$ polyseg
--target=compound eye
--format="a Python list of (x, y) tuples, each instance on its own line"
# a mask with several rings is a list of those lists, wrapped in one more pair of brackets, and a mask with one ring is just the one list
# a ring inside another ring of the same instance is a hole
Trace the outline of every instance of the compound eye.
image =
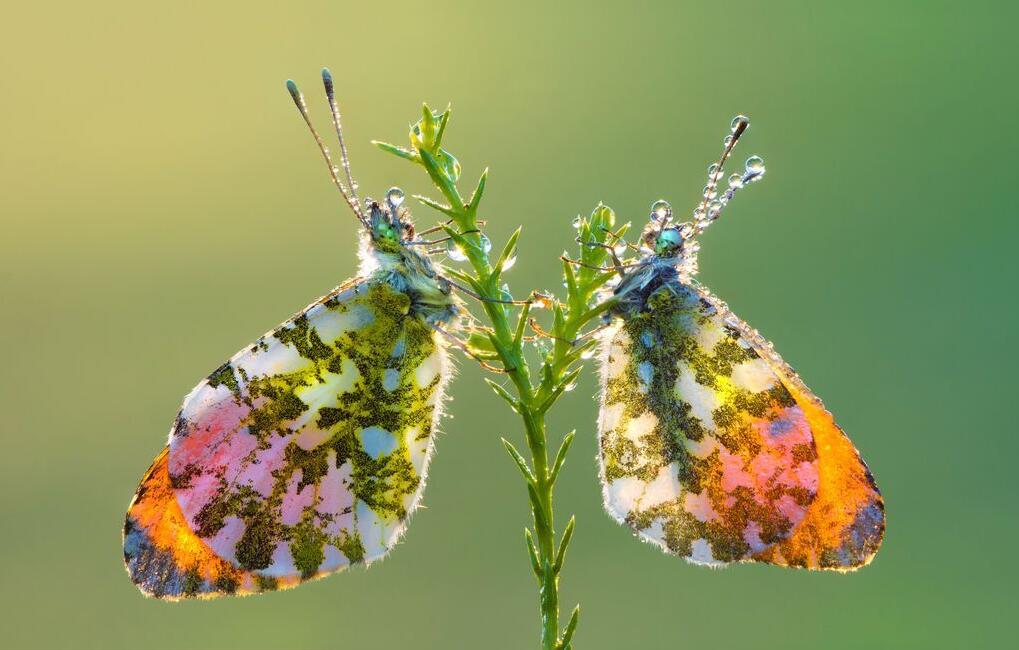
[(661, 233), (656, 243), (659, 252), (666, 252), (677, 248), (682, 244), (683, 238), (677, 229), (673, 228), (668, 228)]

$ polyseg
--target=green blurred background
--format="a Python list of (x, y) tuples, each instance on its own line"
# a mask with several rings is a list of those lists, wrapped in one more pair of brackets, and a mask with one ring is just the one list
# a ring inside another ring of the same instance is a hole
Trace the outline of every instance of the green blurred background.
[(763, 154), (769, 175), (739, 199), (704, 240), (701, 278), (776, 345), (838, 417), (873, 468), (888, 503), (888, 540), (872, 565), (854, 575), (813, 574), (761, 565), (708, 571), (639, 543), (602, 513), (595, 461), (595, 384), (591, 372), (551, 418), (556, 435), (576, 426), (579, 434), (558, 494), (560, 514), (577, 513), (577, 532), (563, 579), (563, 608), (583, 603), (577, 648), (908, 648), (1015, 647), (1018, 512), (1016, 476), (1016, 253), (1015, 4), (1002, 2), (644, 2), (593, 7), (583, 3), (479, 2), (157, 3), (100, 0), (8, 6), (0, 30), (0, 220), (0, 334), (7, 343), (0, 371), (2, 509), (0, 646), (15, 648), (530, 648), (537, 639), (536, 597), (522, 542), (527, 499), (497, 437), (519, 438), (517, 422), (482, 384), (477, 366), (462, 362), (425, 500), (403, 544), (385, 562), (284, 593), (218, 602), (169, 604), (142, 599), (121, 568), (120, 529), (124, 510), (148, 461), (161, 447), (181, 398), (209, 369), (353, 272), (355, 223), (344, 211), (282, 83), (292, 75), (304, 88), (321, 126), (328, 127), (316, 80), (321, 65), (332, 66), (340, 90), (356, 175), (376, 197), (393, 183), (422, 192), (424, 174), (371, 148), (372, 137), (401, 143), (423, 100), (456, 108), (447, 139), (470, 183), (486, 164), (492, 169), (485, 213), (497, 247), (518, 222), (525, 226), (519, 263), (508, 276), (521, 293), (533, 286), (558, 287), (556, 255), (572, 242), (571, 218), (604, 200), (626, 218), (642, 221), (652, 200), (667, 197), (682, 213), (692, 206), (733, 114), (747, 113), (753, 122), (738, 155)]

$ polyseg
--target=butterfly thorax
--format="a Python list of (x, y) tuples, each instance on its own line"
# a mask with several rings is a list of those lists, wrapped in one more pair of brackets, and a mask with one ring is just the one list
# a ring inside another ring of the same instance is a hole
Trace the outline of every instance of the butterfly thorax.
[(370, 227), (362, 247), (362, 274), (376, 281), (388, 283), (393, 289), (409, 296), (411, 300), (410, 312), (428, 323), (442, 325), (454, 320), (461, 311), (453, 294), (451, 284), (440, 276), (435, 266), (426, 254), (420, 253), (411, 245), (414, 238), (414, 228), (407, 210), (399, 208), (391, 203), (384, 207), (369, 200), (367, 206), (370, 216)]
[(613, 289), (613, 296), (619, 303), (611, 310), (611, 315), (627, 318), (648, 310), (648, 301), (651, 296), (663, 288), (675, 295), (687, 292), (697, 271), (697, 260), (698, 244), (690, 235), (692, 231), (688, 224), (663, 227), (652, 221), (645, 230), (641, 238), (645, 254), (638, 263), (625, 273)]

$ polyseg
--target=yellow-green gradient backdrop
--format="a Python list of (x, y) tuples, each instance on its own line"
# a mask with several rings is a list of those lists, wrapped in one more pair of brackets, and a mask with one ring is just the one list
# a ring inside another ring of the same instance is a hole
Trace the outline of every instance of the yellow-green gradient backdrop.
[(732, 115), (746, 112), (753, 122), (736, 159), (759, 152), (768, 164), (768, 178), (742, 195), (703, 242), (701, 278), (771, 340), (827, 403), (868, 460), (888, 501), (888, 537), (874, 564), (854, 575), (815, 574), (763, 566), (711, 570), (691, 566), (638, 542), (601, 512), (595, 461), (595, 382), (590, 371), (551, 418), (556, 435), (575, 427), (579, 435), (558, 492), (560, 519), (575, 511), (579, 523), (563, 579), (563, 608), (584, 604), (576, 648), (993, 648), (1014, 644), (1017, 569), (1016, 282), (1016, 8), (1007, 2), (644, 2), (595, 5), (567, 2), (94, 2), (8, 4), (0, 22), (0, 341), (0, 450), (0, 646), (11, 648), (531, 648), (537, 644), (537, 606), (521, 533), (528, 516), (525, 492), (497, 437), (519, 438), (518, 422), (482, 384), (477, 366), (462, 362), (421, 512), (387, 561), (278, 595), (177, 605), (143, 600), (122, 570), (120, 531), (124, 510), (151, 457), (160, 449), (182, 396), (220, 361), (354, 272), (355, 222), (344, 210), (282, 83), (292, 76), (303, 86), (321, 126), (328, 127), (317, 74), (327, 64), (337, 77), (357, 177), (376, 196), (393, 184), (424, 191), (423, 173), (370, 147), (372, 137), (401, 143), (423, 100), (455, 108), (448, 139), (470, 180), (492, 166), (485, 215), (497, 247), (518, 222), (524, 225), (520, 260), (508, 277), (522, 293), (532, 286), (559, 287), (557, 254), (572, 242), (571, 218), (602, 200), (641, 223), (652, 200), (665, 197), (682, 213), (692, 207)]

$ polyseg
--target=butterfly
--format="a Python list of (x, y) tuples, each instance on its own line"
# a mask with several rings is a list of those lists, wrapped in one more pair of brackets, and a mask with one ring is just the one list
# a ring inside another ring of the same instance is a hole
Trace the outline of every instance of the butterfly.
[(724, 164), (750, 122), (743, 116), (735, 117), (720, 160), (708, 168), (708, 184), (690, 222), (674, 223), (670, 204), (658, 200), (640, 240), (638, 261), (625, 264), (613, 253), (618, 280), (611, 291), (612, 307), (607, 328), (601, 332), (601, 403), (598, 423), (600, 472), (605, 507), (611, 516), (630, 527), (637, 536), (693, 563), (715, 566), (738, 562), (761, 562), (784, 566), (850, 571), (870, 563), (883, 539), (885, 520), (883, 499), (866, 464), (826, 408), (764, 338), (696, 280), (699, 235), (714, 221), (739, 190), (761, 179), (766, 169), (760, 156), (748, 158), (743, 174), (731, 174), (725, 192), (717, 192)]
[(324, 69), (322, 77), (339, 142), (345, 183), (310, 118), (303, 96), (291, 80), (287, 87), (328, 165), (330, 176), (363, 228), (361, 272), (246, 347), (202, 380), (184, 400), (171, 430), (168, 443), (144, 475), (127, 513), (123, 538), (124, 559), (131, 579), (147, 595), (165, 599), (244, 594), (287, 588), (357, 564), (367, 564), (384, 556), (398, 541), (421, 498), (450, 370), (442, 327), (455, 328), (462, 309), (440, 267), (429, 258), (428, 244), (416, 235), (400, 189), (389, 189), (383, 202), (360, 201), (350, 169), (330, 73)]

